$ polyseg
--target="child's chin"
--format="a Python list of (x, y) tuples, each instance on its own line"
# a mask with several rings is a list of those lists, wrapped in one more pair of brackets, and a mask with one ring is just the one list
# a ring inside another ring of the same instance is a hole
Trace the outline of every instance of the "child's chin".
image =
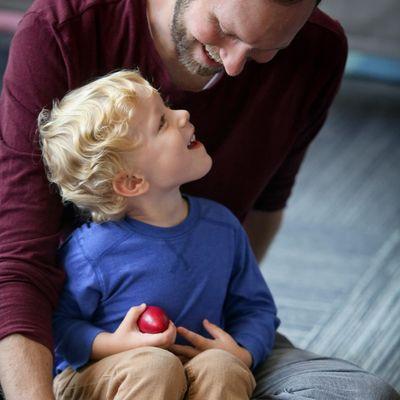
[(213, 162), (210, 156), (207, 154), (209, 161), (207, 165), (205, 165), (204, 170), (202, 172), (200, 177), (196, 179), (199, 179), (203, 177), (208, 174), (212, 167), (212, 164)]

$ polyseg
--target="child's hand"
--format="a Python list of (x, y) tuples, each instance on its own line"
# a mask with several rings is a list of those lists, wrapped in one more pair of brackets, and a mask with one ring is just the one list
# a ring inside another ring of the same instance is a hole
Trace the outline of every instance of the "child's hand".
[(216, 348), (225, 350), (242, 360), (250, 369), (252, 362), (252, 357), (250, 352), (244, 348), (238, 345), (236, 341), (232, 337), (232, 336), (216, 325), (211, 323), (206, 319), (202, 322), (207, 332), (215, 339), (208, 339), (183, 327), (178, 327), (176, 331), (194, 346), (189, 346), (174, 344), (168, 349), (178, 356), (189, 359), (208, 349)]
[(146, 308), (146, 303), (142, 305), (130, 308), (123, 320), (114, 333), (103, 332), (96, 336), (92, 346), (92, 360), (98, 360), (107, 356), (139, 347), (147, 346), (151, 346), (163, 348), (169, 348), (175, 342), (176, 334), (176, 328), (171, 320), (166, 331), (156, 334), (152, 334), (142, 333), (137, 326), (137, 320)]

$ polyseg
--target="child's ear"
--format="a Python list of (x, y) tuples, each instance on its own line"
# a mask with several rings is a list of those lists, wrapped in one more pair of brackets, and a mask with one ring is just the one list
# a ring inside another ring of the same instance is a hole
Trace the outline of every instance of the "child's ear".
[(147, 181), (143, 178), (137, 177), (124, 171), (122, 171), (116, 175), (113, 180), (113, 188), (116, 193), (124, 197), (132, 197), (137, 196), (143, 194), (147, 191), (149, 186)]

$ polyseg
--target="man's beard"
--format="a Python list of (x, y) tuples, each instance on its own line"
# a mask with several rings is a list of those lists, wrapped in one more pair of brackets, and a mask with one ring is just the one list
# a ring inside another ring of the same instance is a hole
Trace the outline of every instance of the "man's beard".
[[(202, 76), (210, 76), (222, 70), (222, 67), (212, 67), (203, 65), (196, 61), (193, 56), (193, 51), (195, 46), (198, 42), (194, 39), (188, 39), (186, 27), (185, 28), (183, 17), (184, 12), (192, 0), (176, 0), (171, 28), (172, 38), (174, 42), (179, 61), (190, 73)], [(213, 58), (219, 62), (221, 62), (216, 48), (212, 46), (207, 46), (207, 50), (212, 54)]]

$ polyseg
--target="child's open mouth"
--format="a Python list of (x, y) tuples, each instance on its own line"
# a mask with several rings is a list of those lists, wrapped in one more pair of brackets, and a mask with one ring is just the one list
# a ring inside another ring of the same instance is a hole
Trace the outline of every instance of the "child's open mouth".
[(188, 149), (193, 149), (201, 145), (201, 142), (197, 141), (195, 135), (196, 134), (193, 134), (190, 139), (189, 144), (187, 146)]

